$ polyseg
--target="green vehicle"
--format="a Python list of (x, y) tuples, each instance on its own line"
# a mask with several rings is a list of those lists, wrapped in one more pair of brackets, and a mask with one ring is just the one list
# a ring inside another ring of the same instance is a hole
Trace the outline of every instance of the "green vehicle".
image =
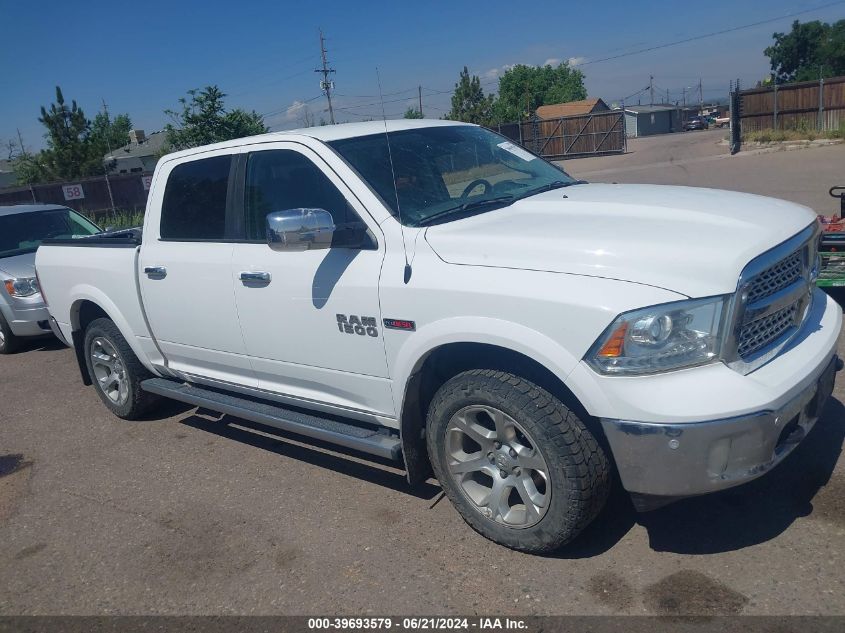
[(817, 283), (818, 287), (845, 287), (845, 186), (835, 186), (830, 189), (830, 196), (840, 199), (840, 217), (822, 218), (823, 230), (820, 249), (821, 267)]

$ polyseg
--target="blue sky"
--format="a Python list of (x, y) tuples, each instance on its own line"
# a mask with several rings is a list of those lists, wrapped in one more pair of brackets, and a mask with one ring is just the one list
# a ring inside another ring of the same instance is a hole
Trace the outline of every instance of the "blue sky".
[[(175, 107), (188, 89), (216, 83), (228, 95), (227, 104), (263, 112), (272, 130), (300, 126), (306, 106), (316, 118), (327, 117), (315, 70), (319, 62), (318, 28), (325, 30), (331, 65), (335, 68), (337, 118), (342, 121), (380, 115), (375, 67), (380, 67), (387, 116), (398, 116), (417, 99), (417, 86), (422, 86), (425, 115), (439, 118), (448, 111), (450, 92), (463, 65), (482, 78), (487, 90), (496, 90), (496, 74), (514, 63), (538, 64), (568, 59), (582, 65), (589, 94), (612, 102), (642, 89), (653, 74), (655, 86), (679, 100), (683, 88), (703, 82), (705, 99), (726, 96), (730, 80), (738, 77), (750, 86), (770, 71), (763, 53), (774, 31), (786, 31), (795, 18), (782, 16), (828, 4), (829, 0), (721, 1), (697, 3), (602, 0), (598, 2), (363, 2), (239, 2), (180, 0), (134, 3), (90, 1), (78, 4), (0, 0), (0, 95), (0, 141), (14, 137), (19, 127), (27, 146), (36, 150), (43, 145), (43, 130), (37, 120), (40, 105), (50, 104), (57, 84), (93, 118), (105, 98), (111, 113), (129, 113), (135, 126), (152, 133), (168, 121), (162, 110)], [(723, 35), (603, 62), (595, 60), (771, 18), (777, 21)], [(799, 19), (833, 21), (845, 17), (845, 3), (802, 14)]]

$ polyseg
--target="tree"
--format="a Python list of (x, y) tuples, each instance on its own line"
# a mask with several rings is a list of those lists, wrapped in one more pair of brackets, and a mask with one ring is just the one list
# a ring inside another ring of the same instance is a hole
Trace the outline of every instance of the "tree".
[(74, 99), (68, 106), (60, 86), (56, 86), (56, 100), (49, 108), (41, 107), (41, 115), (38, 120), (46, 129), (47, 148), (37, 154), (21, 151), (14, 161), (14, 167), (19, 183), (26, 184), (64, 180), (71, 180), (87, 176), (102, 175), (106, 169), (103, 159), (111, 143), (111, 149), (125, 145), (131, 125), (130, 117), (124, 113), (111, 120), (106, 112), (98, 113), (93, 122), (89, 121)]
[(39, 120), (46, 129), (47, 148), (31, 162), (32, 174), (40, 180), (64, 180), (75, 179), (86, 175), (92, 158), (89, 144), (87, 140), (90, 129), (90, 123), (76, 101), (72, 100), (70, 106), (66, 103), (60, 86), (56, 86), (56, 102), (51, 104), (49, 110), (42, 105)]
[(550, 65), (538, 66), (516, 65), (507, 70), (499, 79), (499, 89), (494, 111), (494, 117), (497, 122), (512, 122), (526, 119), (541, 105), (561, 103), (586, 99), (587, 93), (584, 84), (584, 74), (580, 70), (571, 68), (566, 61), (555, 67)]
[(167, 147), (172, 151), (268, 132), (262, 116), (254, 111), (247, 112), (241, 109), (226, 110), (224, 106), (225, 94), (216, 86), (206, 86), (203, 90), (188, 90), (188, 98), (179, 98), (182, 109), (180, 113), (169, 109), (165, 111), (174, 121), (165, 126)]
[(461, 72), (458, 82), (455, 86), (455, 90), (451, 100), (451, 109), (445, 119), (461, 121), (485, 125), (491, 122), (492, 107), (494, 99), (492, 95), (485, 95), (481, 87), (479, 77), (474, 74), (471, 78), (466, 65)]
[(98, 113), (92, 122), (89, 137), (90, 142), (97, 147), (97, 151), (101, 151), (101, 156), (126, 145), (129, 141), (129, 132), (133, 128), (128, 114), (120, 114), (111, 119), (107, 111)]
[(404, 119), (420, 119), (424, 118), (422, 112), (416, 108), (411, 106), (407, 108), (404, 114)]
[(831, 24), (816, 21), (801, 23), (795, 20), (789, 33), (773, 33), (775, 43), (765, 49), (764, 54), (769, 57), (772, 70), (778, 82), (804, 81), (818, 79), (820, 75), (824, 77), (836, 76), (845, 74), (845, 19)]

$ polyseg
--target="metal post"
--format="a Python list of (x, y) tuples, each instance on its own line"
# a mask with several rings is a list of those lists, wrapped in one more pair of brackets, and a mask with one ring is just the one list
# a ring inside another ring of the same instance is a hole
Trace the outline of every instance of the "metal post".
[(819, 92), (819, 98), (818, 119), (817, 126), (819, 131), (822, 131), (824, 127), (824, 113), (823, 102), (824, 80), (822, 73), (822, 67), (820, 67)]
[(776, 130), (778, 129), (778, 103), (777, 99), (778, 93), (778, 87), (776, 81), (774, 85), (773, 96), (773, 129)]

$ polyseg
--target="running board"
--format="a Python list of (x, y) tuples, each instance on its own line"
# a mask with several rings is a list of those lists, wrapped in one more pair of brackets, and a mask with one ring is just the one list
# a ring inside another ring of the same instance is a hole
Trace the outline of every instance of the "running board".
[(277, 404), (200, 387), (175, 380), (160, 378), (153, 378), (142, 381), (141, 387), (145, 391), (218, 412), (366, 453), (394, 460), (401, 460), (401, 443), (398, 437), (386, 434), (372, 427), (357, 426), (343, 421), (334, 416), (324, 416), (292, 409)]

